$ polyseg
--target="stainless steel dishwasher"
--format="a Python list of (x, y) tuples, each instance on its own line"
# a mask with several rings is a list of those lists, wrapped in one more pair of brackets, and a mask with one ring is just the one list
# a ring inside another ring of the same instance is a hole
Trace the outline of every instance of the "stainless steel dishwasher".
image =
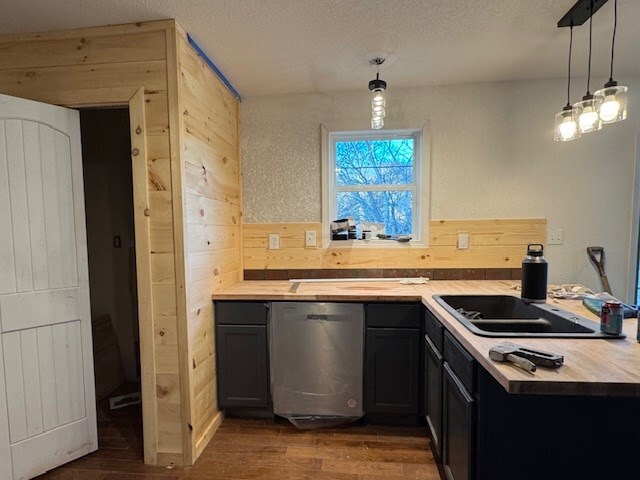
[(299, 428), (315, 428), (351, 422), (363, 416), (364, 308), (362, 304), (302, 302), (272, 302), (271, 315), (269, 323), (269, 345), (271, 385), (274, 413), (288, 419)]

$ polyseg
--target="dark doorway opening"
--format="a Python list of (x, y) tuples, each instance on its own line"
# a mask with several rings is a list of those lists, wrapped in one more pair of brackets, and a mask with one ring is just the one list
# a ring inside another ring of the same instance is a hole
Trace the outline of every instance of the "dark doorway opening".
[(118, 451), (127, 451), (128, 460), (143, 460), (142, 411), (139, 401), (140, 383), (140, 362), (134, 217), (130, 129), (128, 108), (97, 108), (80, 110), (88, 254), (98, 426), (99, 454), (112, 449), (110, 457), (119, 458)]

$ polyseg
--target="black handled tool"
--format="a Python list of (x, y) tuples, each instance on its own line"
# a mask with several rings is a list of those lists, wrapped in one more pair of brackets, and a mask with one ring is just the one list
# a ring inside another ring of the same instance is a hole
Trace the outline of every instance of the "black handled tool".
[(559, 355), (529, 348), (510, 342), (502, 342), (489, 349), (489, 357), (493, 360), (503, 362), (511, 362), (524, 369), (530, 372), (536, 372), (536, 366), (541, 366), (549, 368), (559, 368), (563, 363), (564, 357)]

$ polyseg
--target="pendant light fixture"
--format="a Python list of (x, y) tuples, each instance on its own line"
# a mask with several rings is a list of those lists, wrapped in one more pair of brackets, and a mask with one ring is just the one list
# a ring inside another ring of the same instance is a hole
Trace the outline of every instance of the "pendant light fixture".
[(602, 129), (602, 122), (598, 113), (596, 100), (590, 92), (591, 59), (592, 57), (592, 39), (593, 1), (590, 2), (589, 33), (589, 53), (588, 60), (587, 83), (587, 92), (580, 102), (577, 102), (574, 106), (578, 111), (578, 127), (581, 133), (589, 133)]
[(384, 126), (384, 122), (386, 102), (384, 94), (386, 90), (387, 85), (385, 81), (379, 79), (379, 67), (384, 63), (385, 59), (380, 57), (377, 57), (370, 60), (370, 64), (376, 66), (376, 78), (370, 81), (368, 85), (369, 90), (373, 92), (371, 104), (372, 109), (371, 126), (372, 129), (380, 129)]
[(576, 139), (580, 137), (581, 133), (578, 127), (578, 121), (579, 111), (571, 105), (570, 100), (571, 70), (572, 42), (573, 38), (573, 27), (570, 28), (570, 36), (568, 62), (567, 98), (567, 104), (561, 111), (555, 115), (554, 141), (568, 141)]
[(611, 55), (610, 78), (603, 88), (599, 90), (594, 94), (597, 104), (598, 112), (602, 123), (609, 124), (627, 119), (627, 94), (628, 88), (625, 86), (618, 86), (617, 81), (613, 80), (613, 70), (616, 32), (617, 28), (617, 0), (614, 0), (614, 20)]

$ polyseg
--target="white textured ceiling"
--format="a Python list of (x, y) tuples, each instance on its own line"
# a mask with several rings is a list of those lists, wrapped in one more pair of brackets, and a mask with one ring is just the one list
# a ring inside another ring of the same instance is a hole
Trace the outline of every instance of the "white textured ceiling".
[[(568, 30), (555, 28), (557, 21), (573, 5), (574, 0), (187, 0), (0, 0), (0, 33), (29, 32), (175, 18), (194, 38), (243, 96), (364, 89), (375, 72), (366, 62), (372, 53), (385, 53), (389, 59), (382, 68), (381, 77), (393, 88), (474, 82), (565, 77)], [(624, 82), (624, 75), (640, 75), (640, 2), (636, 0), (618, 0), (619, 13), (615, 76)], [(607, 76), (614, 1), (610, 0), (594, 17), (594, 73), (600, 77)], [(584, 76), (588, 27), (586, 23), (575, 31), (574, 69), (577, 75)], [(583, 91), (583, 85), (576, 85), (577, 91)]]

